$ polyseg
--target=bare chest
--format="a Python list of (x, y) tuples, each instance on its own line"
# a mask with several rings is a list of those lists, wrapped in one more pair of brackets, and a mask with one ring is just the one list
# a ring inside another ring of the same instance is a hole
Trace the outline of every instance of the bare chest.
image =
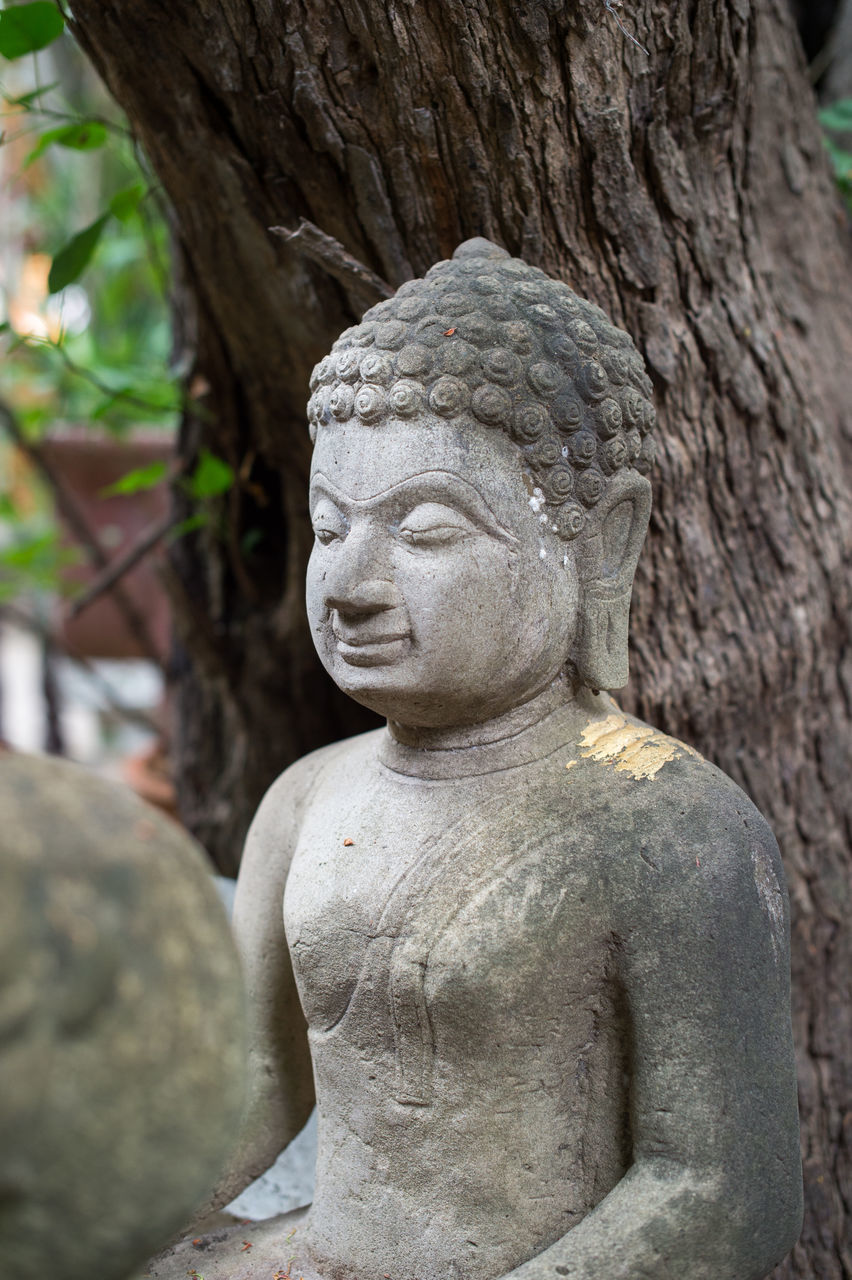
[(593, 874), (583, 841), (574, 846), (566, 817), (497, 786), (401, 786), (378, 777), (328, 798), (320, 796), (306, 814), (285, 894), (285, 926), (303, 1006), (312, 1035), (322, 1037), (349, 1023), (349, 1035), (395, 1059), (400, 1090), (417, 1095), (428, 1075), (428, 1045), (447, 1060), (462, 1052), (468, 1061), (485, 1060), (498, 1043), (519, 1053), (551, 1036), (565, 1048), (565, 1037), (582, 1040), (588, 1020), (606, 999), (608, 952)]

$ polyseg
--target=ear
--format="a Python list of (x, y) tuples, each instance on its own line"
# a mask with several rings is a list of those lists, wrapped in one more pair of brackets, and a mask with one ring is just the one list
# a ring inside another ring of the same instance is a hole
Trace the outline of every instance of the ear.
[(578, 641), (575, 660), (579, 677), (583, 684), (595, 690), (621, 688), (627, 683), (629, 612), (634, 573), (647, 530), (651, 506), (651, 485), (645, 477), (631, 471), (612, 478), (603, 499), (589, 517), (590, 532), (577, 541), (576, 560), (581, 589)]

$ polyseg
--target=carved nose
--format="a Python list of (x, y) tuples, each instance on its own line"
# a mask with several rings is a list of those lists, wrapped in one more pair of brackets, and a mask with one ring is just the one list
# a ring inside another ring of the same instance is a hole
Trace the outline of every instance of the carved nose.
[(326, 604), (329, 609), (345, 615), (359, 615), (377, 613), (399, 607), (403, 604), (402, 596), (395, 584), (387, 580), (369, 579), (343, 586), (340, 582), (330, 585), (330, 589), (326, 597)]

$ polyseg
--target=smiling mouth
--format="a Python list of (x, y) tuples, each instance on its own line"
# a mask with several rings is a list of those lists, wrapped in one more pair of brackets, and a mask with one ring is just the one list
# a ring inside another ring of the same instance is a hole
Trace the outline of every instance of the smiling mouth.
[(393, 633), (386, 636), (363, 638), (345, 638), (335, 633), (337, 652), (344, 661), (353, 666), (373, 666), (392, 662), (403, 654), (409, 639), (408, 633)]

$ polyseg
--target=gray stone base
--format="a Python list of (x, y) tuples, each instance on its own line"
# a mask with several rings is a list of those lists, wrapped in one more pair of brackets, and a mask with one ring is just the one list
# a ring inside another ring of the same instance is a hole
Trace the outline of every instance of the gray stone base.
[(192, 1239), (187, 1238), (168, 1248), (148, 1263), (147, 1268), (139, 1273), (135, 1280), (186, 1280), (195, 1273), (204, 1280), (271, 1280), (288, 1278), (292, 1280), (318, 1280), (313, 1276), (309, 1277), (299, 1265), (298, 1256), (299, 1226), (307, 1211), (303, 1208), (262, 1222), (236, 1223), (232, 1226), (217, 1227)]

